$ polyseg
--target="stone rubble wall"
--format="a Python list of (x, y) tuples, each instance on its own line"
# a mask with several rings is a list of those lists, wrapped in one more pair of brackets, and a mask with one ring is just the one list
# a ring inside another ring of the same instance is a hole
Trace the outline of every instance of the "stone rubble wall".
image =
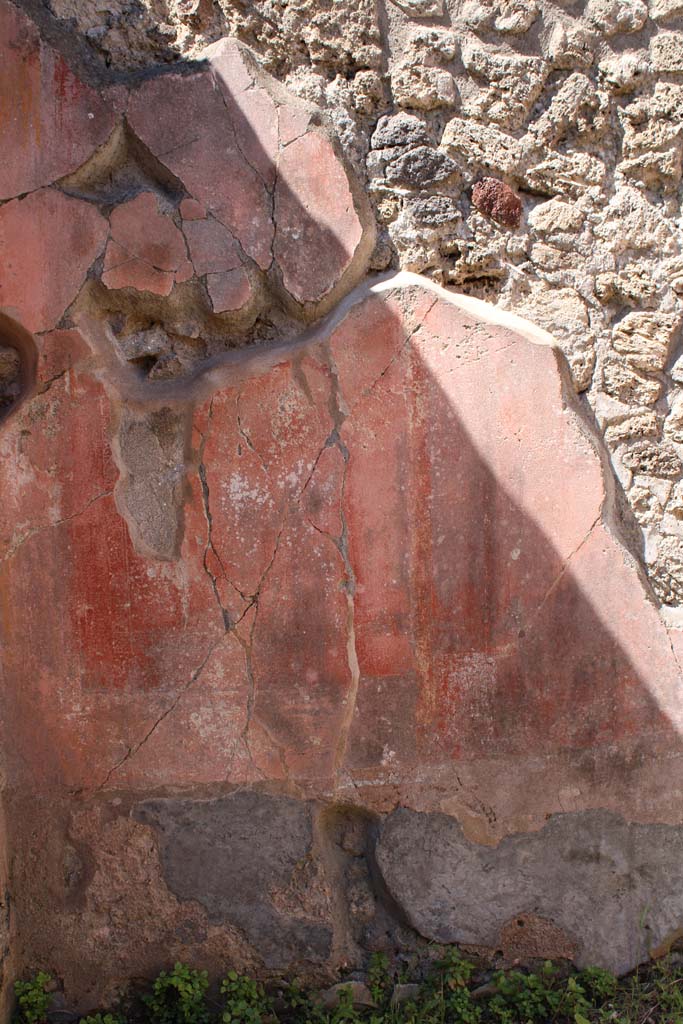
[[(197, 54), (205, 44), (228, 33), (250, 44), (266, 69), (299, 95), (325, 108), (371, 197), (380, 233), (372, 265), (408, 269), (526, 316), (556, 336), (569, 359), (577, 389), (588, 396), (642, 535), (643, 556), (659, 600), (673, 610), (683, 603), (683, 366), (678, 362), (683, 312), (683, 249), (680, 214), (683, 137), (683, 4), (678, 0), (408, 0), (312, 0), (229, 2), (225, 0), (116, 0), (103, 6), (95, 0), (50, 0), (54, 15), (68, 20), (112, 69), (143, 68)], [(477, 202), (472, 189), (483, 177), (507, 184), (522, 203), (518, 215), (493, 218)]]

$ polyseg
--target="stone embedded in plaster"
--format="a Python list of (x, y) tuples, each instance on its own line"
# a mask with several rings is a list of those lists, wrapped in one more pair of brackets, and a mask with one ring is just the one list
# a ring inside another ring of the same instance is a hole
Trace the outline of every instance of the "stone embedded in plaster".
[(522, 202), (507, 184), (495, 178), (485, 177), (474, 185), (472, 192), (472, 203), (481, 212), (487, 216), (508, 227), (515, 228), (519, 226), (522, 210)]
[(110, 216), (111, 238), (106, 251), (102, 281), (109, 288), (131, 287), (141, 291), (148, 291), (167, 296), (173, 288), (175, 271), (187, 264), (184, 238), (169, 216), (160, 210), (158, 197), (152, 192), (143, 192), (131, 200), (115, 207)]
[(52, 329), (78, 293), (93, 262), (102, 251), (107, 235), (107, 223), (94, 206), (51, 189), (42, 189), (22, 199), (13, 200), (0, 207), (0, 247), (4, 255), (0, 271), (0, 306), (32, 333)]
[(241, 259), (236, 241), (227, 228), (217, 220), (196, 218), (183, 223), (183, 231), (188, 243), (191, 259), (196, 275), (201, 276), (209, 273), (213, 274), (236, 269), (241, 265)]
[(423, 18), (440, 17), (443, 13), (443, 0), (392, 0), (397, 6), (404, 10), (410, 15), (417, 18)]
[(321, 133), (312, 131), (296, 140), (286, 147), (280, 156), (279, 173), (275, 191), (275, 232), (274, 255), (281, 270), (284, 287), (299, 303), (313, 303), (321, 300), (336, 287), (351, 264), (363, 236), (363, 228), (356, 210), (349, 180), (329, 138)]
[(42, 41), (37, 26), (11, 2), (3, 0), (0, 4), (0, 39), (2, 43), (2, 59), (0, 63), (0, 146), (3, 156), (0, 168), (0, 200), (30, 192), (74, 171), (86, 160), (95, 148), (105, 142), (113, 127), (114, 112), (96, 91), (85, 85), (66, 64), (63, 58)]
[(243, 268), (238, 268), (227, 271), (207, 274), (207, 288), (214, 313), (220, 313), (240, 310), (247, 304), (252, 296), (252, 288), (248, 277)]

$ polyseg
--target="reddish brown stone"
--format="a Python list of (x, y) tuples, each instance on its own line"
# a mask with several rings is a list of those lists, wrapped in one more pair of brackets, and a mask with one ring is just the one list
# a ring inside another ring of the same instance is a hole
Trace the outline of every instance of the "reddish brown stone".
[(522, 212), (522, 204), (520, 199), (507, 184), (495, 178), (485, 177), (474, 185), (472, 192), (472, 203), (483, 214), (510, 228), (515, 228), (519, 226)]

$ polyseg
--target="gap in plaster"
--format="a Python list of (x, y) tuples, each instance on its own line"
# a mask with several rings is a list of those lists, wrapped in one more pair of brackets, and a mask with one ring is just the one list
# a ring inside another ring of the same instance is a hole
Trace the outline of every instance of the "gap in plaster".
[(32, 337), (18, 324), (4, 314), (0, 314), (0, 422), (4, 421), (15, 411), (35, 385), (37, 357), (35, 344)]

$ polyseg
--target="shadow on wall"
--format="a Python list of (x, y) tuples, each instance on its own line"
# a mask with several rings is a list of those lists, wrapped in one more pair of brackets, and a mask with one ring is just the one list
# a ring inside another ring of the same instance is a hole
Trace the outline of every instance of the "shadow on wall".
[[(252, 609), (256, 619), (246, 639), (229, 628), (224, 641), (231, 721), (225, 721), (225, 746), (231, 749), (236, 782), (246, 768), (233, 749), (244, 730), (256, 732), (267, 777), (294, 777), (320, 792), (350, 776), (405, 785), (418, 767), (436, 785), (452, 763), (565, 756), (587, 772), (600, 751), (614, 757), (618, 776), (597, 781), (627, 791), (626, 777), (672, 743), (680, 726), (679, 682), (665, 629), (633, 564), (599, 521), (603, 492), (599, 459), (571, 416), (562, 413), (554, 353), (503, 331), (491, 331), (441, 300), (407, 345), (397, 303), (373, 295), (351, 310), (331, 338), (342, 415), (329, 416), (335, 384), (325, 343), (303, 343), (286, 355), (261, 352), (258, 370), (235, 384), (233, 362), (218, 379), (202, 480), (194, 474), (186, 517), (192, 525), (176, 572), (149, 574), (155, 560), (135, 552), (110, 494), (98, 480), (88, 485), (103, 496), (50, 529), (49, 521), (10, 555), (5, 575), (6, 680), (22, 707), (12, 735), (17, 737), (42, 712), (47, 750), (29, 728), (24, 751), (40, 772), (89, 789), (128, 750), (123, 778), (135, 785), (230, 780), (230, 769), (192, 722), (192, 713), (227, 715), (214, 689), (195, 686), (176, 704), (226, 628)], [(76, 451), (87, 470), (99, 471), (87, 447), (107, 429), (87, 422), (107, 411), (76, 403), (63, 411), (59, 439), (40, 454), (57, 483), (73, 474), (60, 467)], [(208, 490), (213, 568), (206, 573), (206, 550), (194, 538), (207, 530), (202, 487)], [(54, 398), (38, 394), (15, 422), (17, 432)], [(80, 708), (77, 745), (61, 710), (72, 702)], [(25, 622), (28, 608), (44, 639), (37, 647)], [(482, 345), (503, 336), (501, 352), (484, 353)], [(220, 593), (233, 594), (219, 610), (211, 575)], [(17, 508), (22, 522), (31, 522), (31, 508)], [(234, 709), (249, 704), (249, 721)]]
[[(351, 800), (376, 811), (398, 803), (448, 811), (486, 841), (532, 826), (559, 809), (609, 806), (634, 816), (674, 815), (681, 723), (680, 678), (665, 630), (637, 568), (600, 521), (604, 492), (597, 440), (587, 440), (562, 389), (554, 353), (462, 309), (416, 280), (391, 292), (358, 294), (311, 337), (218, 358), (183, 381), (144, 381), (135, 403), (148, 427), (140, 445), (161, 443), (154, 426), (164, 408), (195, 426), (182, 544), (166, 562), (134, 548), (129, 510), (117, 508), (111, 420), (120, 414), (128, 382), (98, 348), (112, 400), (83, 361), (46, 391), (41, 382), (3, 425), (0, 483), (20, 535), (5, 526), (0, 574), (4, 724), (13, 807), (13, 885), (24, 962), (50, 962), (76, 1000), (107, 987), (102, 964), (115, 963), (120, 977), (151, 971), (178, 951), (199, 961), (207, 954), (206, 930), (180, 940), (172, 914), (140, 931), (136, 859), (145, 860), (126, 832), (107, 846), (94, 826), (82, 840), (86, 869), (67, 880), (60, 851), (71, 821), (90, 801), (121, 820), (152, 792), (190, 792), (197, 803), (240, 786), (290, 791), (327, 803)], [(169, 153), (154, 153), (174, 175), (206, 173), (205, 202), (225, 186), (221, 211), (230, 230), (253, 230), (252, 243), (273, 238), (269, 201), (286, 206), (292, 230), (280, 250), (293, 275), (322, 280), (353, 255), (324, 212), (307, 204), (306, 187), (326, 198), (316, 167), (296, 167), (296, 187), (282, 177), (235, 100), (228, 155), (224, 136), (205, 130), (198, 109), (181, 121), (172, 95), (194, 79), (160, 76), (140, 87), (160, 91), (150, 133), (175, 140)], [(283, 970), (299, 959), (303, 890), (252, 916), (222, 896), (239, 886), (236, 835), (220, 820), (220, 859), (209, 836), (200, 861), (182, 828), (174, 871), (184, 880), (181, 898), (207, 906), (213, 924), (239, 930), (259, 952), (258, 920), (283, 937)], [(234, 222), (246, 179), (265, 196), (258, 223)], [(116, 902), (117, 933), (101, 934), (106, 899)], [(145, 516), (181, 515), (154, 492)], [(89, 888), (115, 862), (107, 892)], [(243, 164), (245, 178), (224, 172), (227, 157)], [(282, 296), (283, 280), (270, 270), (268, 284)], [(12, 347), (25, 341), (2, 321)]]
[[(174, 922), (161, 914), (154, 933), (140, 937), (136, 884), (138, 848), (125, 831), (119, 848), (108, 822), (132, 816), (158, 829), (164, 880), (183, 905), (201, 905), (213, 927), (237, 930), (273, 971), (316, 959), (319, 964), (335, 949), (330, 925), (308, 903), (307, 887), (295, 888), (301, 858), (309, 856), (311, 808), (291, 790), (325, 804), (350, 800), (382, 811), (389, 787), (394, 802), (449, 810), (481, 837), (521, 830), (518, 823), (560, 810), (563, 788), (578, 781), (572, 810), (609, 805), (628, 817), (647, 800), (648, 770), (653, 769), (665, 805), (668, 789), (662, 783), (661, 760), (680, 752), (678, 730), (657, 705), (676, 700), (680, 686), (656, 609), (648, 603), (635, 569), (597, 519), (603, 495), (598, 458), (571, 414), (564, 414), (554, 353), (504, 330), (493, 329), (422, 288), (367, 297), (349, 310), (328, 341), (312, 341), (233, 383), (230, 369), (215, 391), (211, 432), (223, 442), (222, 455), (205, 463), (212, 506), (213, 544), (221, 565), (273, 559), (255, 601), (254, 632), (237, 644), (240, 629), (228, 630), (217, 647), (218, 615), (202, 562), (203, 548), (184, 547), (182, 570), (207, 600), (193, 595), (158, 631), (175, 600), (173, 576), (149, 577), (156, 562), (137, 555), (110, 498), (92, 504), (85, 514), (27, 539), (4, 567), (6, 727), (16, 744), (11, 753), (32, 767), (38, 790), (72, 801), (75, 816), (106, 801), (105, 822), (80, 837), (88, 870), (65, 888), (62, 862), (53, 854), (63, 840), (64, 821), (53, 816), (59, 801), (34, 802), (30, 829), (23, 828), (15, 793), (14, 900), (22, 923), (22, 948), (36, 963), (53, 957), (57, 928), (67, 992), (99, 991), (109, 942), (120, 976), (152, 972), (182, 946), (183, 954), (206, 961), (205, 932), (179, 942)], [(621, 880), (614, 898), (624, 934), (651, 898), (654, 941), (659, 941), (671, 916), (671, 893), (642, 872), (642, 840), (630, 851), (628, 828), (615, 847), (600, 842), (612, 819), (581, 817), (582, 841), (590, 834), (592, 855), (614, 864)], [(256, 486), (242, 499), (239, 534), (227, 527), (233, 499), (219, 497), (221, 486), (239, 475), (249, 481), (246, 435), (265, 467), (277, 510), (275, 553), (263, 528), (261, 497)], [(529, 910), (529, 896), (545, 870), (545, 832), (530, 837), (534, 854), (516, 905), (514, 874), (501, 850), (504, 920), (489, 907), (478, 938), (495, 944), (495, 927)], [(557, 828), (547, 833), (559, 883), (553, 892), (543, 890), (543, 913), (551, 919), (583, 882), (569, 842), (557, 851)], [(212, 800), (237, 788), (248, 807), (256, 803), (270, 827), (244, 834), (232, 799)], [(331, 406), (330, 352), (337, 372), (339, 407), (314, 442), (291, 423), (312, 421)], [(97, 938), (97, 957), (83, 956), (109, 898), (117, 907), (117, 935)], [(188, 646), (207, 668), (173, 686), (165, 675)], [(84, 427), (72, 405), (53, 453), (57, 459)], [(127, 888), (116, 877), (90, 904), (89, 887), (114, 856)], [(100, 781), (122, 743), (132, 752), (102, 791)], [(238, 743), (245, 738), (257, 770), (245, 778)], [(411, 918), (433, 928), (433, 914), (411, 900)], [(39, 393), (25, 408), (27, 424), (49, 400)], [(438, 814), (424, 827), (418, 815), (416, 833), (447, 830)], [(161, 787), (183, 799), (148, 803)], [(48, 909), (36, 896), (46, 885), (57, 895)], [(473, 858), (490, 877), (496, 854)], [(288, 403), (294, 420), (279, 422), (273, 413)], [(249, 801), (244, 791), (271, 789), (271, 797)], [(411, 335), (411, 304), (423, 304)], [(31, 636), (31, 621), (41, 622), (40, 645)], [(587, 925), (584, 954), (596, 958)], [(408, 843), (414, 876), (417, 836)], [(214, 663), (206, 650), (233, 652)], [(241, 445), (234, 421), (240, 397)]]

